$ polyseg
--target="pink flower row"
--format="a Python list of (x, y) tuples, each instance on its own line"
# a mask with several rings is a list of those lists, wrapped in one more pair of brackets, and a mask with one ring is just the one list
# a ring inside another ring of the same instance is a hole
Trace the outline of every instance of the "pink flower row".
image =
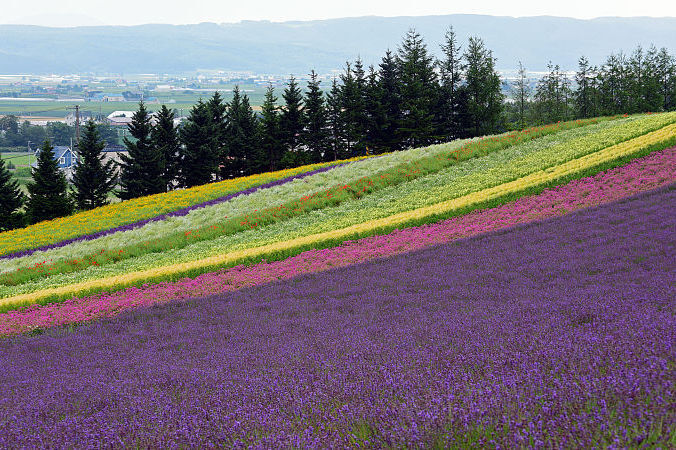
[(512, 202), (492, 209), (480, 210), (434, 224), (394, 231), (390, 234), (346, 242), (335, 248), (307, 251), (285, 260), (248, 266), (240, 266), (174, 282), (166, 282), (86, 297), (70, 299), (64, 302), (32, 307), (0, 314), (0, 335), (19, 333), (35, 329), (81, 322), (113, 316), (125, 310), (173, 301), (216, 294), (294, 277), (306, 273), (321, 271), (397, 254), (534, 221), (563, 215), (573, 211), (613, 201), (674, 182), (676, 178), (674, 170), (676, 159), (676, 148), (671, 148), (634, 161), (627, 165), (542, 192), (538, 195), (524, 197)]

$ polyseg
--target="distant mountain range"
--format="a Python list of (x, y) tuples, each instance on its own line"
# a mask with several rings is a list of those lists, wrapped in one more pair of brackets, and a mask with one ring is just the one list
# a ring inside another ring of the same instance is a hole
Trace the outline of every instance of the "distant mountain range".
[(497, 68), (504, 70), (514, 69), (520, 59), (529, 71), (544, 70), (549, 60), (565, 69), (575, 69), (578, 57), (585, 54), (593, 64), (601, 63), (609, 53), (623, 50), (629, 53), (637, 44), (663, 46), (676, 52), (676, 18), (612, 17), (583, 20), (547, 16), (518, 18), (475, 15), (447, 15), (415, 17), (364, 17), (298, 22), (247, 21), (228, 24), (109, 26), (58, 28), (18, 25), (0, 25), (0, 73), (109, 73), (123, 74), (140, 73), (180, 73), (211, 69), (281, 74), (306, 74), (312, 67), (320, 72), (341, 68), (346, 60), (361, 56), (366, 64), (377, 63), (387, 48), (396, 49), (407, 29), (413, 27), (423, 35), (431, 50), (437, 54), (446, 29), (453, 25), (463, 45), (469, 35), (481, 36), (497, 58)]

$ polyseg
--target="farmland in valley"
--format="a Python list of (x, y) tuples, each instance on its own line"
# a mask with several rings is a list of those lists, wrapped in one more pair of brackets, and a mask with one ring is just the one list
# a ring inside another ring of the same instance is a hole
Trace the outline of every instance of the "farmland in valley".
[(13, 368), (2, 375), (0, 446), (69, 447), (116, 441), (120, 446), (407, 447), (553, 447), (670, 446), (676, 438), (676, 415), (673, 406), (676, 323), (674, 319), (674, 236), (676, 200), (676, 112), (586, 119), (397, 152), (255, 175), (118, 203), (0, 234), (0, 366)]

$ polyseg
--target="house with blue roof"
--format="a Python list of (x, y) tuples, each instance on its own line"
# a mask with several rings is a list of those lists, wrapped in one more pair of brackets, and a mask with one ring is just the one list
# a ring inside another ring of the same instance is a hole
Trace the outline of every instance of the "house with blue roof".
[[(74, 168), (77, 164), (77, 158), (70, 146), (54, 146), (53, 149), (54, 155), (54, 159), (57, 163), (60, 170), (65, 174), (67, 179), (71, 180)], [(37, 149), (35, 153), (36, 160), (41, 149)], [(37, 161), (31, 164), (33, 168), (37, 168)]]

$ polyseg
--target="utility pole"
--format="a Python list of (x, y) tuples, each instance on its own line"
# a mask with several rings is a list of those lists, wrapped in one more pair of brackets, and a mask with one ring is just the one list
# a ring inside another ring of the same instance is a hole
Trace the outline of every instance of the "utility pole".
[[(75, 125), (76, 129), (75, 136), (76, 141), (75, 146), (78, 150), (79, 148), (80, 134), (80, 106), (78, 105), (73, 106), (75, 107), (68, 107), (67, 109), (73, 110), (74, 108), (75, 112)], [(74, 148), (72, 149), (75, 155), (77, 153)], [(71, 146), (72, 148), (72, 143)]]
[(79, 150), (80, 134), (80, 116), (79, 105), (75, 105), (76, 121), (76, 145)]

